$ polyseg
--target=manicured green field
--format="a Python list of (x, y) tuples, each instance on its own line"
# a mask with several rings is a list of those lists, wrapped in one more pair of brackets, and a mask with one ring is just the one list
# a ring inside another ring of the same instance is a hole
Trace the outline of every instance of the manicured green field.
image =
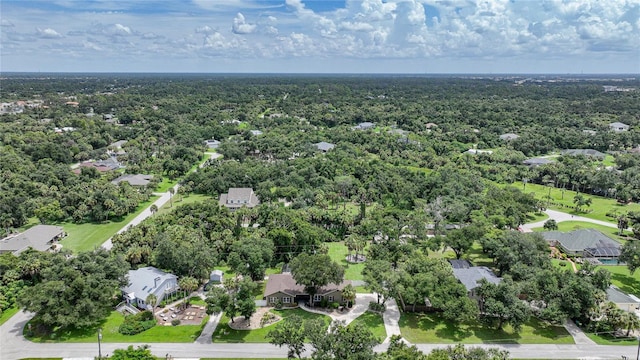
[(401, 330), (402, 336), (412, 343), (456, 343), (471, 344), (486, 343), (549, 344), (574, 344), (573, 339), (563, 327), (544, 324), (533, 318), (527, 324), (523, 325), (520, 332), (516, 333), (508, 326), (501, 330), (484, 326), (478, 323), (468, 324), (458, 324), (444, 319), (436, 314), (415, 314), (403, 313), (399, 323)]
[[(222, 317), (219, 324), (212, 337), (213, 342), (236, 343), (267, 343), (266, 334), (278, 324), (276, 323), (260, 329), (250, 330), (237, 330), (231, 329), (228, 325), (230, 320), (225, 313)], [(289, 310), (270, 310), (274, 313), (279, 315), (284, 318), (282, 319), (295, 315), (299, 316), (303, 321), (308, 319), (323, 318), (328, 326), (330, 322), (330, 318), (328, 316), (312, 313), (299, 309), (291, 309)]]
[(210, 195), (196, 194), (189, 194), (188, 196), (180, 197), (182, 195), (174, 194), (172, 200), (167, 202), (158, 210), (157, 214), (162, 214), (170, 211), (174, 208), (184, 205), (213, 199)]
[[(486, 254), (482, 252), (482, 246), (478, 242), (474, 242), (473, 246), (467, 253), (463, 255), (463, 258), (471, 261), (474, 266), (482, 266), (493, 267), (493, 260)], [(451, 257), (454, 258), (454, 256)]]
[(601, 335), (590, 333), (585, 333), (588, 337), (596, 343), (600, 345), (619, 345), (638, 346), (638, 339), (632, 336), (628, 338), (616, 338), (609, 336), (605, 334), (599, 334)]
[(362, 324), (373, 333), (373, 335), (377, 338), (380, 343), (387, 337), (386, 330), (384, 324), (382, 315), (375, 313), (370, 312), (366, 312), (360, 316), (353, 321), (349, 326), (351, 326), (356, 323)]
[(328, 253), (332, 260), (343, 266), (345, 269), (345, 280), (363, 280), (362, 271), (364, 268), (364, 263), (356, 264), (349, 263), (345, 260), (348, 252), (347, 247), (341, 242), (337, 243), (328, 243), (329, 253)]
[(629, 211), (640, 211), (640, 204), (635, 203), (626, 205), (621, 205), (614, 199), (606, 198), (594, 195), (582, 194), (584, 196), (592, 199), (592, 203), (590, 207), (585, 207), (582, 209), (588, 211), (587, 213), (575, 211), (574, 197), (577, 193), (574, 191), (566, 190), (529, 183), (524, 188), (522, 182), (517, 182), (511, 185), (522, 190), (526, 193), (534, 193), (537, 198), (546, 201), (550, 190), (551, 198), (551, 204), (549, 208), (577, 215), (608, 222), (615, 224), (615, 220), (606, 216), (606, 214), (612, 212), (625, 213)]
[(611, 272), (611, 282), (623, 291), (623, 292), (635, 295), (635, 296), (640, 297), (640, 270), (636, 270), (632, 276), (629, 271), (626, 265), (620, 265), (612, 266), (605, 265), (603, 266), (599, 266), (599, 268), (603, 268)]
[(0, 316), (0, 325), (4, 324), (7, 321), (14, 315), (19, 311), (19, 308), (15, 305), (3, 311), (1, 315)]
[(84, 223), (80, 224), (70, 223), (62, 223), (58, 225), (63, 227), (67, 235), (61, 242), (64, 248), (72, 250), (74, 252), (88, 251), (98, 247), (134, 218), (159, 198), (155, 196), (151, 196), (149, 200), (139, 204), (135, 212), (130, 214), (118, 221), (110, 221), (106, 223)]
[(106, 343), (156, 343), (160, 342), (173, 343), (186, 343), (195, 341), (200, 334), (204, 326), (208, 320), (208, 316), (204, 318), (200, 325), (190, 325), (168, 326), (158, 325), (141, 333), (134, 335), (122, 335), (117, 330), (124, 320), (124, 315), (114, 310), (111, 314), (100, 326), (87, 329), (72, 329), (55, 333), (45, 336), (39, 336), (29, 337), (28, 339), (34, 342), (52, 342), (75, 343), (85, 343), (96, 342), (97, 330), (101, 327), (103, 336), (102, 341)]
[(171, 180), (167, 177), (164, 177), (163, 179), (158, 185), (154, 191), (154, 192), (158, 193), (162, 193), (166, 192), (171, 188), (175, 186), (178, 182), (178, 180)]

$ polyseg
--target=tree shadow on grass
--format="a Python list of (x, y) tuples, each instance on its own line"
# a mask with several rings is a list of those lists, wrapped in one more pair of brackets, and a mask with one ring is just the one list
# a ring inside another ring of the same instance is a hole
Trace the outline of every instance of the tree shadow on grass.
[(623, 285), (618, 287), (624, 292), (634, 294), (640, 294), (640, 283), (635, 279), (631, 276), (623, 274), (611, 273), (611, 278), (617, 282)]

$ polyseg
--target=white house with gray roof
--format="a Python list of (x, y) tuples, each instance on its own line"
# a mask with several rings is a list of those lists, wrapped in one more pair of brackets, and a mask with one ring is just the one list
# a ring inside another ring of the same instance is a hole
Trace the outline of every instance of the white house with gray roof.
[(375, 123), (369, 122), (363, 122), (351, 128), (354, 130), (367, 130), (371, 129), (375, 127)]
[(110, 182), (117, 185), (121, 182), (128, 182), (131, 186), (138, 187), (146, 186), (153, 180), (153, 175), (137, 174), (124, 174)]
[[(128, 275), (128, 286), (122, 289), (123, 295), (127, 303), (143, 309), (150, 309), (161, 302), (163, 298), (175, 292), (179, 289), (177, 276), (163, 271), (153, 267), (145, 267), (135, 270), (129, 270)], [(157, 300), (156, 304), (147, 304), (146, 299), (151, 294), (155, 295)]]
[(629, 125), (619, 122), (613, 122), (608, 125), (611, 131), (617, 132), (621, 132), (628, 131), (630, 127)]
[(252, 188), (230, 188), (227, 194), (221, 194), (219, 200), (219, 204), (233, 211), (240, 208), (244, 206), (250, 208), (252, 208), (260, 204), (259, 200)]
[(610, 285), (606, 290), (607, 300), (614, 303), (622, 310), (630, 312), (635, 312), (636, 310), (640, 310), (640, 300), (635, 296), (622, 292), (619, 288), (614, 285)]
[(507, 133), (499, 136), (500, 139), (504, 141), (511, 141), (516, 139), (520, 136), (514, 133)]

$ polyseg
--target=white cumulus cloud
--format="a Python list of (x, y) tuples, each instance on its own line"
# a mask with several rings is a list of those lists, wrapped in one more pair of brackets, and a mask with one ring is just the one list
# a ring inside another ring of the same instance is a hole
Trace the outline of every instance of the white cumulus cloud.
[(45, 39), (54, 39), (63, 37), (62, 35), (55, 30), (51, 28), (47, 28), (43, 29), (39, 28), (36, 28), (36, 32), (38, 37)]
[(241, 13), (237, 13), (237, 14), (233, 20), (232, 29), (233, 33), (238, 34), (248, 34), (253, 33), (256, 29), (256, 25), (247, 23), (245, 18), (243, 14)]

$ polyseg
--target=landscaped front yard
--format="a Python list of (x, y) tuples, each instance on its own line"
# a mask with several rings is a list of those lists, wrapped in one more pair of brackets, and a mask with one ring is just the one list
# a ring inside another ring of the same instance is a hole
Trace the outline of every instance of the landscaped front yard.
[(360, 323), (364, 325), (368, 330), (372, 332), (375, 337), (381, 342), (385, 339), (387, 335), (382, 315), (368, 311), (356, 318), (353, 322), (348, 325), (351, 326), (356, 323)]
[[(225, 313), (222, 317), (212, 337), (213, 342), (236, 343), (267, 343), (266, 334), (277, 325), (277, 323), (259, 329), (251, 330), (236, 330), (232, 329), (228, 326), (229, 318)], [(291, 316), (296, 315), (305, 320), (319, 318), (323, 318), (328, 326), (330, 322), (330, 318), (328, 316), (312, 313), (299, 309), (291, 309), (287, 310), (270, 310), (284, 319)]]
[(402, 336), (411, 343), (461, 343), (465, 344), (496, 343), (539, 344), (574, 344), (573, 339), (562, 326), (547, 325), (533, 318), (517, 333), (508, 326), (501, 330), (475, 323), (471, 324), (458, 324), (444, 319), (437, 314), (424, 314), (402, 313), (399, 324), (401, 329)]
[[(208, 319), (208, 316), (203, 319), (200, 325), (190, 325), (166, 326), (158, 325), (141, 333), (134, 335), (123, 335), (118, 332), (118, 328), (124, 322), (124, 315), (114, 310), (109, 317), (99, 326), (87, 329), (74, 329), (66, 331), (59, 331), (48, 336), (40, 336), (26, 337), (33, 342), (46, 342), (83, 343), (96, 342), (98, 329), (101, 328), (103, 336), (102, 341), (106, 343), (157, 343), (161, 342), (172, 343), (186, 343), (195, 341), (201, 332)], [(25, 329), (25, 336), (27, 332)]]

